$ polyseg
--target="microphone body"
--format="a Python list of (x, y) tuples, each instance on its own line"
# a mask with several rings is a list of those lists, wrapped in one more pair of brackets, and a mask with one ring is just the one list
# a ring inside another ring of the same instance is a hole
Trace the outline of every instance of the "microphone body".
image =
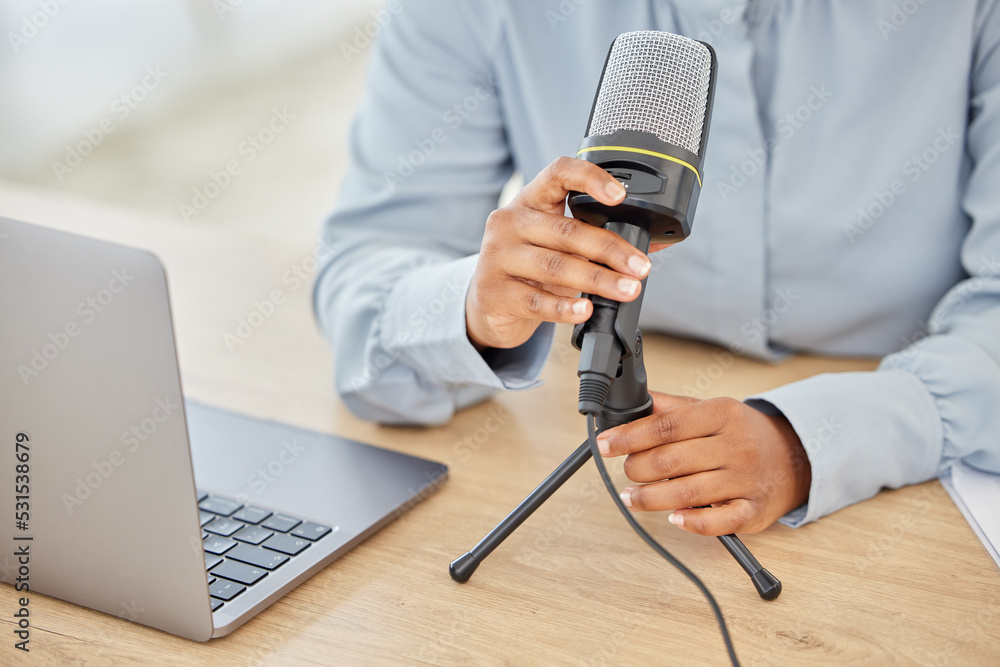
[[(702, 183), (702, 172), (717, 70), (715, 53), (708, 44), (665, 32), (639, 31), (620, 34), (610, 48), (590, 116), (587, 133), (576, 156), (604, 168), (626, 188), (626, 198), (616, 206), (607, 206), (585, 193), (571, 192), (567, 203), (575, 218), (616, 232), (645, 254), (651, 243), (675, 243), (689, 237)], [(572, 342), (580, 351), (580, 413), (599, 414), (622, 361), (636, 354), (638, 316), (646, 286), (644, 280), (639, 297), (625, 304), (591, 295), (595, 311), (589, 320), (574, 329)]]

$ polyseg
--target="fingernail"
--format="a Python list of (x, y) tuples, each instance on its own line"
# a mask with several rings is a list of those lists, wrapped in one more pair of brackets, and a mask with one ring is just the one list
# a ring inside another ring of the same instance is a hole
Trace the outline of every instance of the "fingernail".
[(628, 266), (634, 273), (640, 277), (645, 277), (651, 267), (651, 263), (648, 258), (637, 255), (633, 255), (628, 260)]
[(611, 198), (616, 200), (624, 197), (626, 192), (624, 188), (619, 181), (615, 180), (607, 183), (605, 187), (606, 194)]
[(640, 286), (640, 282), (630, 278), (621, 278), (618, 283), (618, 289), (621, 294), (628, 297), (632, 296), (636, 293)]
[(585, 314), (586, 310), (586, 300), (579, 300), (574, 302), (572, 306), (572, 311), (577, 315), (581, 315)]
[(684, 519), (683, 515), (679, 515), (672, 511), (668, 517), (668, 521), (678, 527), (682, 527), (684, 523)]
[(632, 492), (632, 488), (627, 488), (620, 493), (620, 497), (627, 508), (632, 509), (632, 498), (631, 496)]
[(597, 445), (600, 452), (602, 456), (606, 457), (610, 455), (610, 450), (608, 438), (601, 436), (597, 437)]

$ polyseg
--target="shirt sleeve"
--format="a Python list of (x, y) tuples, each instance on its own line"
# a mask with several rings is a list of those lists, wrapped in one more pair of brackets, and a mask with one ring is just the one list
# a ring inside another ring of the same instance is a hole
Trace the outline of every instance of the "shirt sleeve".
[(748, 399), (747, 403), (765, 412), (785, 414), (802, 441), (813, 469), (809, 501), (780, 520), (793, 528), (871, 496), (884, 487), (895, 488), (933, 478), (958, 459), (985, 471), (1000, 472), (1000, 188), (1000, 12), (994, 11), (995, 3), (984, 3), (971, 76), (970, 119), (965, 138), (969, 170), (962, 203), (971, 223), (960, 257), (968, 278), (954, 286), (940, 301), (929, 318), (927, 336), (899, 352), (885, 357), (876, 372), (819, 375)]
[(518, 389), (533, 386), (549, 351), (553, 326), (543, 325), (527, 343), (512, 350), (480, 354), (467, 339), (464, 304), (486, 221), (512, 171), (495, 80), (489, 54), (499, 39), (499, 22), (488, 3), (477, 3), (476, 17), (458, 0), (386, 5), (389, 15), (371, 58), (366, 91), (350, 133), (350, 164), (334, 212), (325, 224), (320, 245), (323, 258), (314, 289), (314, 309), (319, 326), (333, 346), (335, 386), (348, 408), (362, 418), (387, 423), (440, 423), (449, 419), (457, 408), (482, 400), (499, 388)]

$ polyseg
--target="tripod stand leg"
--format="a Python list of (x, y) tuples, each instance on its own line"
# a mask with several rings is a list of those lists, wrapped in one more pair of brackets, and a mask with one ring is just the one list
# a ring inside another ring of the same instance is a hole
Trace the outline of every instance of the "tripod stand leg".
[(719, 540), (750, 577), (759, 595), (762, 599), (770, 601), (776, 599), (782, 590), (781, 582), (762, 566), (742, 542), (735, 534), (717, 536)]
[(481, 562), (515, 530), (559, 488), (591, 458), (591, 452), (588, 441), (584, 443), (553, 471), (550, 475), (471, 550), (451, 563), (449, 569), (451, 577), (459, 583), (467, 582)]

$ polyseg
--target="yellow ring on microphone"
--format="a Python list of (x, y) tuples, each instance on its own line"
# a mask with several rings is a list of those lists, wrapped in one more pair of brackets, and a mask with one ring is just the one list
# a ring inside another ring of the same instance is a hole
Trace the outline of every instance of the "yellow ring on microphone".
[(692, 165), (682, 160), (672, 156), (644, 149), (624, 146), (595, 146), (584, 148), (578, 151), (577, 156), (587, 152), (596, 151), (618, 151), (636, 153), (652, 156), (679, 164), (689, 169), (695, 174), (698, 181), (699, 187), (703, 187), (701, 177), (697, 169)]

